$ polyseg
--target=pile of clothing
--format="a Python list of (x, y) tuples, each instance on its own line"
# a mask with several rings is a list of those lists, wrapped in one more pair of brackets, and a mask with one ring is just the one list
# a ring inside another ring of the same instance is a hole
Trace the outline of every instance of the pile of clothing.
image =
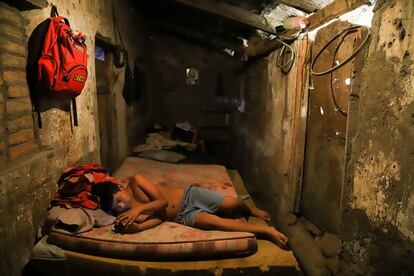
[(66, 270), (66, 256), (62, 249), (52, 244), (48, 243), (48, 235), (53, 229), (58, 229), (69, 234), (77, 234), (89, 231), (93, 228), (107, 226), (113, 224), (116, 218), (99, 209), (99, 198), (91, 193), (94, 186), (104, 184), (109, 185), (118, 185), (117, 180), (109, 175), (108, 171), (105, 167), (95, 164), (73, 166), (65, 169), (62, 174), (58, 182), (58, 190), (54, 196), (51, 203), (53, 207), (49, 209), (43, 221), (39, 227), (37, 235), (39, 241), (35, 246), (30, 257), (30, 263), (37, 271), (50, 271), (51, 265), (55, 265), (59, 270), (61, 275), (69, 275)]
[(88, 164), (86, 165), (79, 165), (66, 168), (63, 172), (58, 182), (58, 190), (52, 201), (52, 206), (62, 206), (67, 208), (82, 207), (90, 209), (97, 209), (99, 206), (99, 198), (91, 193), (92, 189), (94, 185), (99, 185), (103, 183), (112, 183), (113, 185), (117, 185), (116, 179), (110, 176), (106, 168), (97, 164)]

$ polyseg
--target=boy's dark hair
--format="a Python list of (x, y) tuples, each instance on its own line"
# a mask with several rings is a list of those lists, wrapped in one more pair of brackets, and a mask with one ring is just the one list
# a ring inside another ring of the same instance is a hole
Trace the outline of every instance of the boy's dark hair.
[(91, 193), (99, 197), (100, 207), (102, 210), (108, 213), (112, 213), (113, 197), (114, 194), (120, 191), (120, 188), (112, 183), (101, 183), (94, 186), (93, 187)]

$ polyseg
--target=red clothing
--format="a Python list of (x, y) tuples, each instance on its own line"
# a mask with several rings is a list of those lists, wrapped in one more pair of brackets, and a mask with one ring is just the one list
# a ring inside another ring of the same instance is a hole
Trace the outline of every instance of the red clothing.
[(91, 194), (92, 186), (104, 183), (112, 183), (117, 186), (116, 178), (110, 177), (106, 168), (97, 164), (89, 164), (85, 165), (79, 165), (66, 168), (63, 172), (58, 182), (58, 190), (53, 199), (52, 200), (52, 205), (57, 206), (57, 205), (69, 208), (78, 207), (83, 207), (91, 209), (97, 209), (99, 206), (99, 198), (95, 195)]

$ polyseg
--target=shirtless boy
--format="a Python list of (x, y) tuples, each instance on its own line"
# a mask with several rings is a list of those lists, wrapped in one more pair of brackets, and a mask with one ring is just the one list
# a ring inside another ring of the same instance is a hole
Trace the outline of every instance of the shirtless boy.
[(243, 200), (229, 196), (225, 196), (219, 193), (204, 189), (194, 185), (183, 188), (167, 188), (158, 186), (139, 174), (132, 178), (128, 186), (115, 189), (106, 196), (100, 195), (102, 208), (106, 211), (114, 210), (119, 214), (116, 223), (116, 228), (124, 233), (129, 233), (141, 231), (152, 228), (158, 225), (163, 221), (171, 221), (201, 229), (210, 230), (238, 231), (249, 232), (269, 240), (281, 247), (285, 247), (287, 243), (287, 237), (271, 226), (263, 225), (256, 225), (230, 218), (229, 217), (237, 215), (241, 216), (254, 216), (269, 221), (270, 217), (268, 213), (260, 209), (248, 207)]

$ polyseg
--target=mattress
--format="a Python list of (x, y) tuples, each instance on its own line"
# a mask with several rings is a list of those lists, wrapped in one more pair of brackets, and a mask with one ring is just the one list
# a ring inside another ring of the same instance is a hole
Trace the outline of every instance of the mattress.
[[(243, 232), (211, 231), (201, 230), (172, 222), (164, 222), (156, 227), (142, 232), (130, 234), (120, 234), (112, 231), (112, 226), (97, 228), (85, 233), (74, 235), (55, 230), (51, 232), (48, 241), (65, 249), (77, 252), (107, 257), (140, 260), (170, 260), (177, 259), (182, 260), (233, 257), (248, 255), (257, 251), (257, 242), (254, 234)], [(132, 157), (128, 157), (114, 176), (121, 181), (136, 174), (140, 174), (150, 179), (158, 185), (167, 186), (186, 186), (190, 184), (197, 184), (203, 187), (231, 196), (237, 196), (236, 192), (227, 173), (226, 167), (215, 165), (186, 165), (172, 164)]]

